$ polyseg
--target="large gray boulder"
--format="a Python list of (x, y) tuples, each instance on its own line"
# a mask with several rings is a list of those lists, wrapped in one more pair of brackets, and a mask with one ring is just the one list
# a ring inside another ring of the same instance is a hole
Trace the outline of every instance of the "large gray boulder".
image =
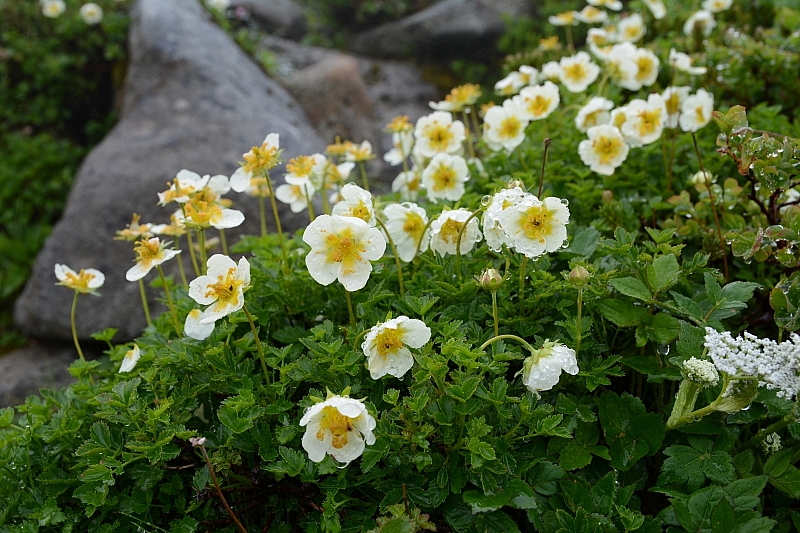
[(0, 375), (4, 376), (0, 384), (0, 408), (22, 404), (28, 396), (39, 393), (40, 388), (56, 389), (66, 386), (75, 381), (68, 372), (68, 368), (78, 357), (74, 345), (70, 343), (32, 342), (29, 346), (16, 350), (11, 353), (0, 356)]
[[(71, 339), (70, 320), (71, 290), (55, 286), (54, 263), (63, 263), (75, 269), (93, 267), (105, 273), (106, 279), (100, 298), (81, 296), (78, 303), (77, 326), (79, 337), (88, 340), (90, 333), (109, 327), (119, 328), (117, 343), (135, 337), (145, 326), (137, 284), (124, 280), (134, 257), (131, 242), (114, 241), (115, 232), (129, 224), (133, 212), (140, 213), (144, 222), (167, 222), (172, 208), (158, 207), (156, 194), (184, 167), (202, 174), (232, 174), (245, 151), (262, 142), (267, 133), (278, 132), (285, 159), (324, 150), (326, 143), (316, 134), (303, 109), (280, 84), (270, 79), (220, 28), (213, 24), (197, 0), (139, 0), (132, 10), (129, 44), (130, 59), (120, 120), (106, 138), (84, 159), (62, 216), (36, 260), (32, 274), (14, 309), (15, 325), (30, 338)], [(235, 242), (242, 233), (255, 234), (258, 230), (258, 210), (256, 201), (243, 195), (235, 195), (236, 207), (246, 212), (246, 226), (227, 231), (228, 242)], [(284, 227), (296, 228), (308, 221), (305, 212), (293, 218), (283, 210)], [(153, 299), (156, 291), (150, 291), (152, 310), (158, 312)]]
[(532, 3), (528, 0), (442, 0), (406, 18), (385, 24), (358, 34), (351, 39), (349, 47), (353, 52), (378, 57), (402, 58), (419, 55), (442, 58), (487, 56), (494, 52), (495, 41), (505, 30), (504, 17), (515, 17), (532, 14)]
[(301, 39), (306, 33), (308, 29), (302, 8), (299, 4), (291, 0), (235, 0), (230, 3), (232, 8), (244, 8), (247, 14), (256, 25), (273, 34), (286, 38), (297, 40)]

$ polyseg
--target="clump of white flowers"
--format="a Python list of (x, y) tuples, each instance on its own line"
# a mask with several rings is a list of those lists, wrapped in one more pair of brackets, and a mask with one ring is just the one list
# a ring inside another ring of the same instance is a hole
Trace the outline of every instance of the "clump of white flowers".
[(712, 362), (692, 357), (683, 363), (686, 378), (694, 382), (707, 386), (713, 386), (717, 384), (719, 380), (719, 375), (717, 370)]
[(800, 388), (800, 378), (797, 374), (800, 370), (800, 335), (792, 334), (790, 340), (779, 343), (769, 339), (761, 339), (747, 332), (735, 338), (728, 332), (719, 333), (711, 328), (706, 328), (705, 344), (709, 356), (718, 370), (731, 376), (742, 377), (751, 377), (759, 381), (759, 385), (778, 390), (778, 396), (793, 399)]

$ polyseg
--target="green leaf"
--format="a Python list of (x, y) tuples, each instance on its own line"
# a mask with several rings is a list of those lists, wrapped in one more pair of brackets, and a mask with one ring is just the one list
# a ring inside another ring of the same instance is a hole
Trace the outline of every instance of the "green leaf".
[(616, 497), (617, 491), (617, 475), (615, 471), (611, 471), (594, 484), (591, 491), (594, 510), (600, 514), (607, 515), (610, 511)]
[(250, 429), (253, 425), (255, 420), (264, 414), (264, 410), (262, 407), (255, 405), (255, 399), (252, 392), (244, 390), (238, 395), (227, 398), (222, 402), (218, 411), (218, 417), (223, 424), (234, 433), (242, 433)]
[(674, 285), (677, 281), (681, 271), (680, 267), (675, 256), (670, 254), (657, 257), (652, 264), (647, 265), (646, 270), (646, 276), (648, 284), (653, 293), (658, 293)]
[(622, 294), (647, 302), (652, 300), (653, 296), (647, 286), (639, 280), (633, 277), (625, 277), (610, 280), (609, 284)]
[(291, 477), (297, 476), (303, 469), (306, 462), (304, 454), (293, 449), (283, 446), (279, 447), (279, 455), (283, 458), (288, 475)]
[(707, 272), (704, 275), (707, 295), (711, 307), (707, 314), (710, 319), (720, 320), (726, 318), (736, 315), (740, 310), (747, 307), (747, 302), (752, 298), (754, 290), (761, 286), (757, 283), (736, 281), (728, 284), (722, 289), (711, 274)]
[(392, 518), (385, 522), (379, 529), (380, 533), (411, 533), (414, 531), (412, 521), (404, 516), (402, 517)]
[(485, 495), (482, 491), (476, 490), (468, 490), (463, 493), (464, 502), (468, 504), (473, 514), (484, 513), (498, 510), (510, 502), (513, 496), (512, 492), (501, 492), (490, 495)]
[(480, 533), (521, 533), (515, 521), (503, 512), (498, 510), (487, 514), (480, 514), (474, 525), (475, 529)]
[(711, 517), (711, 525), (712, 533), (727, 533), (731, 532), (735, 524), (736, 520), (735, 514), (733, 509), (726, 499), (722, 499), (714, 510)]
[(489, 444), (485, 442), (481, 441), (476, 437), (472, 437), (468, 442), (467, 448), (475, 455), (479, 456), (487, 460), (491, 460), (495, 459), (495, 451), (493, 447)]
[(7, 427), (11, 425), (14, 419), (14, 412), (15, 414), (14, 408), (10, 407), (6, 407), (4, 408), (0, 408), (0, 429)]
[(720, 451), (712, 451), (713, 441), (703, 437), (693, 436), (688, 438), (691, 446), (675, 445), (666, 448), (663, 453), (668, 456), (663, 465), (665, 480), (681, 483), (685, 483), (690, 491), (694, 491), (700, 488), (707, 479), (717, 483), (724, 484), (730, 483), (734, 480), (736, 475), (732, 458), (728, 453)]
[(593, 255), (599, 244), (601, 235), (599, 231), (592, 226), (586, 228), (579, 231), (573, 239), (568, 248), (561, 250), (562, 253), (570, 253), (578, 255), (588, 259)]
[(639, 459), (657, 452), (665, 435), (665, 429), (663, 418), (659, 414), (646, 413), (644, 406), (639, 399), (625, 393), (621, 396), (608, 392), (596, 399), (598, 406), (598, 414), (610, 448), (611, 465), (623, 471), (629, 470)]
[(668, 344), (678, 338), (680, 331), (680, 323), (678, 319), (664, 312), (653, 315), (648, 315), (643, 321), (647, 335), (650, 340), (660, 344)]
[(726, 492), (731, 498), (736, 511), (753, 509), (761, 503), (760, 496), (764, 489), (768, 481), (768, 476), (757, 476), (755, 477), (741, 479), (734, 481), (724, 488)]
[(568, 471), (582, 468), (588, 465), (592, 459), (592, 454), (586, 447), (575, 442), (569, 442), (561, 451), (559, 455), (559, 465), (563, 468)]
[(636, 511), (617, 505), (614, 506), (619, 514), (622, 524), (626, 532), (638, 530), (643, 525), (645, 517), (640, 513)]
[(647, 315), (647, 311), (644, 307), (635, 305), (631, 302), (620, 299), (608, 299), (595, 303), (598, 309), (606, 319), (621, 327), (629, 327), (638, 325)]

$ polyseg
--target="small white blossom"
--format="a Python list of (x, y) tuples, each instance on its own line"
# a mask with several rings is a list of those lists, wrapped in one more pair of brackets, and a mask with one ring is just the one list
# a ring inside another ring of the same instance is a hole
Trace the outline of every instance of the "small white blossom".
[(525, 132), (528, 122), (524, 117), (521, 109), (513, 99), (506, 99), (501, 106), (493, 106), (485, 113), (483, 126), (484, 128), (483, 139), (492, 151), (506, 150), (511, 152), (525, 140)]
[(614, 103), (610, 100), (599, 96), (595, 96), (590, 99), (588, 103), (579, 110), (575, 118), (575, 125), (578, 130), (582, 132), (586, 132), (591, 127), (603, 124), (608, 124), (610, 120), (610, 115), (609, 111), (614, 108)]
[(368, 412), (366, 406), (358, 400), (339, 396), (334, 396), (325, 401), (318, 403), (307, 409), (298, 425), (307, 427), (302, 439), (302, 445), (308, 454), (310, 461), (320, 463), (328, 453), (339, 462), (348, 463), (362, 455), (366, 444), (372, 445), (376, 441), (373, 432), (376, 426), (376, 421)]
[(613, 175), (615, 169), (624, 162), (630, 149), (619, 129), (611, 125), (597, 125), (587, 130), (588, 139), (580, 142), (578, 148), (578, 152), (582, 161), (594, 171), (602, 175)]
[(80, 15), (87, 24), (91, 25), (95, 25), (102, 21), (103, 17), (103, 12), (100, 6), (94, 3), (87, 3), (82, 5), (79, 11)]
[(685, 72), (691, 75), (700, 75), (705, 74), (707, 70), (706, 67), (693, 67), (691, 57), (687, 54), (676, 51), (674, 48), (670, 50), (669, 59), (670, 66), (679, 71)]
[(644, 0), (645, 3), (650, 10), (654, 18), (658, 20), (662, 19), (666, 14), (666, 8), (662, 0)]
[(704, 0), (701, 6), (704, 10), (707, 10), (713, 13), (718, 13), (725, 10), (729, 9), (732, 5), (732, 0)]
[(207, 260), (207, 274), (194, 279), (189, 286), (189, 296), (201, 305), (209, 305), (202, 314), (198, 321), (199, 325), (212, 324), (217, 320), (241, 309), (244, 305), (244, 293), (250, 286), (250, 265), (246, 258), (240, 258), (238, 265), (230, 257), (220, 254), (215, 254)]
[(558, 86), (550, 81), (545, 80), (543, 84), (539, 85), (524, 87), (517, 96), (513, 97), (513, 101), (517, 104), (522, 119), (528, 121), (540, 120), (548, 117), (558, 106), (560, 102), (560, 96)]
[[(449, 254), (455, 255), (457, 251), (458, 235), (465, 223), (472, 215), (471, 211), (463, 209), (444, 211), (437, 219), (432, 222), (430, 227), (431, 231), (430, 249), (442, 256)], [(482, 236), (478, 226), (478, 218), (472, 218), (463, 231), (460, 243), (460, 252), (464, 254), (470, 252), (477, 242), (481, 240)]]
[(134, 369), (137, 363), (141, 356), (139, 347), (134, 344), (133, 348), (127, 351), (123, 359), (120, 367), (118, 373), (129, 372)]
[(570, 57), (562, 57), (559, 63), (560, 68), (559, 75), (559, 79), (566, 87), (570, 92), (579, 93), (585, 91), (588, 86), (596, 80), (600, 72), (600, 67), (592, 61), (588, 53), (581, 51), (575, 55)]
[(709, 37), (716, 25), (716, 23), (712, 12), (704, 9), (693, 13), (685, 23), (683, 27), (684, 34), (691, 37), (697, 29), (705, 37)]
[(417, 251), (422, 252), (427, 251), (430, 237), (430, 230), (427, 226), (428, 218), (424, 209), (416, 204), (408, 202), (400, 204), (391, 204), (385, 207), (383, 212), (386, 219), (384, 224), (396, 247), (398, 255), (403, 262), (410, 262), (415, 258)]
[(570, 214), (566, 204), (556, 197), (549, 197), (541, 201), (535, 196), (527, 194), (520, 201), (501, 212), (498, 217), (501, 226), (512, 242), (510, 245), (513, 249), (529, 258), (535, 258), (547, 252), (552, 252), (560, 248), (564, 243), (567, 237), (567, 231), (565, 226), (569, 221)]
[(332, 208), (332, 215), (361, 218), (371, 226), (376, 226), (375, 213), (371, 194), (354, 183), (348, 183), (343, 186), (339, 192), (341, 200)]
[(483, 215), (482, 226), (483, 234), (490, 249), (496, 252), (500, 251), (503, 245), (511, 246), (515, 240), (504, 231), (499, 218), (501, 213), (506, 209), (515, 205), (521, 201), (526, 195), (520, 187), (515, 187), (510, 189), (504, 189), (493, 195), (492, 199)]
[(663, 98), (657, 93), (651, 93), (647, 101), (639, 99), (631, 100), (626, 106), (625, 120), (620, 131), (626, 139), (635, 139), (635, 143), (628, 143), (638, 146), (651, 144), (660, 138), (667, 119), (667, 109)]
[(430, 340), (431, 330), (421, 320), (411, 319), (405, 316), (400, 316), (372, 327), (366, 335), (361, 347), (368, 359), (368, 366), (372, 379), (378, 379), (387, 374), (400, 378), (413, 366), (414, 359), (407, 346), (413, 348), (421, 348)]
[(687, 97), (682, 101), (679, 122), (681, 129), (686, 132), (693, 132), (697, 131), (708, 124), (712, 117), (714, 99), (712, 94), (701, 88), (695, 94)]
[(462, 143), (465, 139), (465, 127), (461, 121), (453, 120), (451, 113), (442, 111), (437, 111), (422, 117), (415, 124), (414, 135), (416, 142), (414, 149), (419, 151), (420, 155), (426, 158), (432, 158), (439, 153), (456, 154), (462, 149)]
[(42, 4), (42, 11), (43, 15), (49, 18), (56, 18), (60, 16), (66, 9), (66, 3), (62, 0), (45, 0)]
[(422, 173), (421, 183), (427, 192), (428, 199), (433, 202), (443, 199), (454, 201), (460, 200), (465, 191), (464, 183), (470, 179), (468, 164), (462, 156), (442, 153), (434, 157)]
[(559, 381), (562, 370), (574, 376), (579, 372), (575, 351), (560, 343), (545, 341), (543, 347), (536, 351), (523, 362), (522, 379), (524, 385), (533, 392), (537, 392), (551, 390)]
[(211, 322), (206, 324), (201, 324), (202, 312), (200, 309), (194, 309), (189, 312), (185, 320), (184, 327), (184, 332), (187, 336), (196, 340), (204, 340), (210, 336), (215, 327), (215, 323)]
[(622, 19), (617, 26), (618, 34), (618, 38), (622, 41), (626, 41), (634, 43), (639, 41), (645, 35), (646, 28), (643, 20), (640, 14), (634, 14)]
[(667, 119), (664, 127), (673, 129), (678, 127), (682, 104), (685, 99), (690, 95), (691, 87), (685, 86), (678, 87), (670, 86), (662, 93), (662, 97), (665, 103), (667, 111)]

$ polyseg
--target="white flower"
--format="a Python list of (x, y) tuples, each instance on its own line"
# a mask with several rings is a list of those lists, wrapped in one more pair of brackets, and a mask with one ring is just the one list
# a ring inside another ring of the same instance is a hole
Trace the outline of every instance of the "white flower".
[(460, 200), (465, 190), (464, 183), (469, 180), (469, 169), (465, 159), (461, 156), (442, 153), (434, 157), (422, 173), (422, 186), (426, 189), (429, 200), (436, 202), (440, 199), (455, 201)]
[(582, 161), (598, 174), (607, 175), (612, 175), (616, 168), (620, 166), (627, 156), (629, 148), (621, 133), (616, 127), (609, 125), (601, 125), (590, 128), (587, 132), (588, 139), (580, 142), (578, 151)]
[(618, 85), (623, 88), (634, 91), (639, 90), (641, 85), (637, 78), (638, 69), (637, 58), (637, 47), (628, 41), (612, 46), (606, 57), (607, 64), (606, 67), (609, 70), (611, 79)]
[(548, 17), (548, 22), (555, 26), (573, 26), (578, 24), (578, 20), (576, 16), (578, 13), (574, 11), (566, 11), (556, 15)]
[(199, 277), (192, 281), (189, 286), (189, 296), (201, 305), (209, 305), (202, 314), (198, 321), (200, 325), (211, 324), (221, 318), (239, 310), (244, 306), (244, 291), (248, 289), (250, 284), (250, 265), (246, 258), (240, 258), (238, 265), (229, 257), (219, 254), (215, 254), (207, 260), (207, 274)]
[(615, 11), (619, 11), (623, 8), (621, 0), (588, 0), (588, 3), (593, 6), (600, 7), (605, 7), (611, 10)]
[(732, 4), (732, 0), (704, 0), (701, 6), (703, 9), (709, 11), (713, 13), (718, 13), (722, 11), (726, 10), (730, 8)]
[(553, 61), (549, 61), (543, 65), (540, 74), (540, 81), (549, 81), (553, 82), (559, 80), (561, 73), (561, 67), (559, 62)]
[(670, 50), (669, 61), (673, 68), (679, 71), (685, 72), (691, 75), (701, 75), (706, 73), (707, 71), (706, 67), (693, 67), (691, 63), (692, 61), (691, 57), (687, 54), (681, 52), (677, 52), (674, 48)]
[(378, 379), (387, 374), (400, 378), (413, 366), (414, 358), (406, 346), (417, 349), (423, 346), (430, 340), (431, 330), (421, 320), (411, 319), (405, 316), (400, 316), (372, 327), (366, 335), (361, 347), (368, 359), (368, 366), (372, 379)]
[(523, 362), (522, 379), (524, 385), (533, 392), (537, 392), (551, 390), (559, 381), (562, 370), (574, 376), (579, 372), (575, 351), (560, 343), (545, 341), (543, 347), (536, 351)]
[(254, 176), (261, 174), (277, 165), (280, 152), (279, 145), (279, 134), (275, 133), (270, 133), (265, 138), (261, 145), (254, 147), (247, 153), (242, 155), (245, 161), (234, 173), (230, 179), (230, 187), (236, 192), (240, 193), (246, 191), (251, 185), (251, 181)]
[(204, 340), (210, 336), (215, 327), (215, 323), (213, 322), (201, 324), (202, 312), (200, 309), (194, 309), (189, 312), (185, 320), (184, 328), (184, 332), (187, 336), (196, 340)]
[(42, 4), (42, 11), (43, 15), (49, 18), (56, 18), (60, 16), (66, 9), (66, 3), (62, 0), (45, 0)]
[(383, 256), (386, 245), (385, 239), (379, 230), (370, 226), (360, 218), (344, 217), (333, 215), (321, 215), (308, 225), (303, 234), (303, 239), (311, 248), (305, 261), (311, 277), (320, 284), (327, 285), (338, 279), (347, 291), (352, 292), (363, 288), (366, 284), (372, 269), (371, 261), (376, 261)]
[(375, 157), (372, 151), (372, 145), (368, 140), (364, 140), (361, 144), (351, 143), (347, 145), (347, 149), (345, 155), (345, 160), (352, 162), (360, 162), (369, 160)]
[(515, 187), (510, 189), (504, 189), (493, 195), (492, 199), (483, 215), (482, 226), (483, 234), (487, 244), (492, 251), (499, 252), (504, 244), (510, 247), (514, 240), (506, 234), (502, 226), (499, 217), (504, 210), (517, 204), (526, 195), (520, 187)]
[(384, 155), (384, 160), (392, 166), (402, 164), (405, 159), (411, 155), (411, 151), (414, 145), (414, 137), (413, 130), (404, 130), (406, 131), (396, 132), (392, 134), (393, 148)]
[(558, 86), (550, 81), (544, 81), (543, 85), (530, 86), (522, 89), (519, 94), (513, 98), (519, 110), (521, 119), (528, 121), (540, 120), (548, 117), (558, 106), (560, 102), (560, 96)]
[(227, 9), (230, 5), (230, 0), (206, 0), (208, 6), (219, 11), (223, 11)]
[(682, 130), (686, 132), (693, 132), (697, 131), (709, 123), (712, 117), (713, 107), (714, 102), (712, 94), (701, 88), (697, 90), (696, 94), (686, 97), (681, 104), (681, 108), (679, 120), (679, 124)]
[(527, 65), (522, 65), (517, 69), (520, 75), (520, 79), (523, 84), (527, 86), (530, 85), (538, 85), (539, 71), (534, 67)]
[(636, 139), (635, 145), (639, 146), (651, 144), (660, 138), (667, 119), (667, 109), (663, 98), (657, 93), (651, 93), (646, 101), (639, 99), (631, 100), (626, 107), (625, 120), (620, 130), (626, 139)]
[(159, 237), (154, 237), (149, 239), (144, 239), (137, 242), (134, 249), (136, 254), (136, 264), (127, 271), (126, 278), (129, 281), (137, 281), (145, 277), (153, 267), (159, 265), (180, 253), (180, 250), (166, 249), (167, 243), (161, 243)]
[(603, 23), (608, 20), (608, 13), (591, 5), (587, 5), (579, 12), (575, 13), (575, 18), (580, 21), (588, 24)]
[(560, 68), (559, 75), (559, 79), (566, 87), (570, 92), (577, 93), (583, 92), (592, 83), (596, 80), (600, 72), (600, 68), (592, 61), (588, 53), (582, 51), (571, 57), (562, 57), (559, 63)]
[(494, 89), (497, 94), (504, 96), (510, 96), (517, 93), (522, 87), (526, 86), (525, 78), (517, 71), (512, 71), (505, 77), (495, 83)]
[(635, 76), (635, 80), (639, 87), (647, 87), (653, 85), (657, 79), (660, 62), (657, 56), (650, 50), (643, 48), (638, 48), (635, 53), (634, 58), (634, 62), (637, 66), (637, 72)]
[(511, 99), (506, 99), (501, 106), (493, 106), (485, 113), (483, 126), (484, 130), (483, 139), (491, 150), (496, 151), (504, 150), (512, 151), (525, 140), (525, 130), (529, 122), (523, 118), (521, 108)]
[(404, 200), (409, 200), (413, 201), (417, 199), (421, 185), (421, 176), (417, 170), (411, 170), (399, 173), (392, 183), (392, 192), (399, 192), (401, 196)]
[(704, 37), (708, 37), (716, 26), (713, 14), (711, 11), (703, 9), (693, 13), (685, 23), (683, 27), (684, 35), (691, 36), (698, 30)]
[(436, 111), (428, 115), (421, 117), (416, 123), (414, 134), (416, 141), (415, 148), (424, 158), (431, 158), (440, 153), (454, 154), (460, 151), (465, 137), (465, 127), (461, 121), (454, 121), (450, 112)]
[(88, 293), (98, 295), (95, 291), (103, 285), (105, 278), (103, 273), (95, 269), (82, 269), (77, 273), (66, 265), (60, 264), (55, 264), (54, 272), (59, 282), (57, 285), (65, 286), (78, 292), (84, 294)]
[(278, 201), (289, 204), (292, 212), (297, 213), (301, 212), (307, 208), (309, 203), (309, 198), (313, 198), (316, 191), (310, 179), (301, 177), (292, 177), (288, 174), (285, 179), (287, 183), (278, 186), (275, 190), (275, 196)]
[(499, 214), (498, 219), (503, 229), (512, 241), (511, 247), (518, 252), (529, 258), (535, 258), (547, 252), (552, 252), (561, 248), (567, 238), (567, 231), (565, 226), (569, 221), (570, 214), (566, 204), (556, 197), (549, 197), (541, 201), (535, 196), (528, 194), (514, 205), (504, 210)]
[[(449, 254), (455, 255), (457, 251), (458, 235), (467, 220), (473, 215), (468, 209), (461, 209), (445, 211), (430, 224), (431, 234), (430, 249), (442, 256)], [(464, 254), (469, 252), (482, 237), (478, 224), (478, 219), (473, 217), (463, 231), (460, 243), (460, 252)]]
[(686, 378), (692, 381), (708, 386), (715, 386), (719, 380), (719, 375), (717, 370), (712, 362), (691, 357), (683, 363)]
[(680, 87), (670, 86), (662, 93), (662, 97), (665, 103), (667, 111), (667, 119), (665, 125), (665, 127), (673, 129), (678, 127), (682, 103), (689, 95), (691, 91), (691, 87), (685, 86)]
[(646, 29), (643, 19), (637, 12), (621, 20), (617, 25), (618, 37), (621, 41), (626, 41), (634, 43), (639, 41), (644, 36)]
[(662, 0), (644, 0), (645, 3), (650, 10), (654, 18), (658, 20), (662, 19), (666, 14), (666, 8)]
[(586, 41), (592, 54), (605, 62), (611, 50), (611, 46), (614, 40), (612, 35), (606, 29), (596, 28), (590, 28), (587, 33)]
[(80, 15), (87, 24), (92, 25), (96, 24), (102, 21), (103, 16), (103, 12), (101, 8), (97, 4), (93, 3), (87, 3), (82, 5), (79, 11)]
[(790, 339), (779, 344), (769, 339), (761, 339), (747, 332), (735, 338), (728, 332), (719, 333), (707, 326), (704, 345), (708, 350), (708, 354), (718, 370), (730, 376), (754, 378), (759, 381), (759, 385), (772, 389), (778, 389), (778, 396), (792, 400), (800, 389), (800, 378), (797, 373), (800, 369), (800, 336), (795, 333), (791, 335)]
[(376, 426), (376, 421), (368, 412), (365, 405), (358, 400), (337, 395), (314, 405), (306, 410), (298, 425), (307, 427), (302, 439), (302, 445), (308, 454), (310, 461), (320, 463), (328, 453), (338, 462), (348, 463), (362, 455), (366, 444), (372, 445), (376, 441), (373, 432)]
[(348, 183), (343, 186), (339, 192), (341, 200), (332, 208), (332, 215), (361, 218), (371, 226), (376, 226), (375, 214), (371, 194), (354, 183)]
[(129, 372), (134, 369), (137, 363), (141, 356), (139, 347), (134, 344), (133, 349), (127, 351), (123, 359), (120, 367), (118, 373)]
[(614, 102), (605, 98), (596, 96), (591, 98), (587, 104), (581, 108), (575, 118), (575, 125), (578, 130), (582, 132), (586, 132), (591, 127), (602, 124), (607, 124), (610, 119), (610, 115), (609, 111), (614, 107)]
[(205, 187), (208, 183), (210, 179), (209, 175), (202, 177), (198, 174), (187, 169), (183, 169), (178, 172), (169, 189), (162, 193), (158, 193), (159, 201), (159, 205), (165, 205), (171, 202), (184, 203), (188, 202), (191, 196)]
[(384, 208), (383, 213), (386, 218), (385, 226), (394, 243), (400, 259), (405, 262), (410, 262), (416, 257), (417, 249), (421, 252), (427, 251), (430, 237), (430, 230), (427, 226), (428, 218), (425, 210), (414, 203), (390, 204)]

